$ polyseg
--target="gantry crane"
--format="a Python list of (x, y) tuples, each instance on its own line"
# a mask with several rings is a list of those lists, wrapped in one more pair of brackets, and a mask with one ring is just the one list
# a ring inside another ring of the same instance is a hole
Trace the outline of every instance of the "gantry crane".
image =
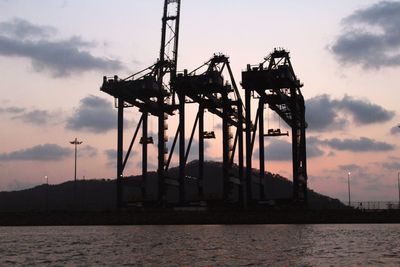
[[(297, 78), (295, 74), (290, 60), (289, 53), (283, 49), (275, 49), (261, 64), (254, 66), (248, 65), (247, 70), (242, 73), (242, 86), (245, 91), (246, 115), (246, 125), (251, 125), (251, 96), (257, 96), (258, 100), (258, 108), (256, 118), (258, 123), (260, 173), (260, 197), (264, 198), (264, 177), (265, 173), (264, 144), (264, 137), (270, 135), (281, 135), (280, 131), (273, 130), (264, 135), (264, 107), (267, 103), (269, 108), (276, 112), (292, 129), (293, 193), (293, 201), (301, 203), (307, 203), (307, 179), (306, 146), (306, 133), (305, 108), (304, 99), (300, 89), (303, 85)], [(252, 155), (256, 128), (252, 134), (251, 127), (246, 127), (246, 178), (249, 183), (251, 180), (251, 173)], [(248, 186), (248, 195), (252, 196), (251, 186)]]
[[(165, 0), (164, 5), (162, 21), (162, 29), (160, 55), (156, 63), (149, 67), (124, 79), (120, 79), (117, 75), (111, 78), (104, 77), (101, 90), (113, 96), (116, 100), (118, 111), (118, 133), (117, 156), (117, 203), (120, 208), (123, 204), (123, 194), (122, 179), (123, 171), (125, 167), (138, 131), (142, 123), (142, 136), (141, 140), (142, 148), (142, 197), (144, 201), (146, 197), (145, 187), (147, 175), (147, 144), (153, 141), (148, 136), (148, 118), (149, 114), (158, 117), (158, 165), (157, 169), (158, 181), (158, 202), (164, 201), (166, 192), (164, 183), (166, 162), (166, 156), (168, 152), (166, 144), (168, 139), (167, 132), (168, 125), (167, 124), (168, 115), (172, 115), (177, 106), (172, 102), (174, 92), (169, 83), (174, 80), (176, 74), (178, 54), (178, 46), (180, 11), (180, 0)], [(123, 126), (124, 108), (129, 107), (138, 107), (142, 115), (138, 124), (130, 145), (124, 159), (123, 158)]]
[[(204, 139), (216, 137), (214, 132), (204, 131), (204, 113), (206, 109), (222, 119), (223, 183), (223, 199), (225, 203), (235, 201), (232, 195), (237, 187), (239, 201), (245, 208), (249, 201), (253, 201), (252, 182), (252, 154), (258, 126), (260, 170), (260, 199), (265, 198), (264, 179), (265, 181), (264, 136), (282, 136), (280, 130), (269, 129), (266, 135), (264, 131), (264, 107), (267, 103), (292, 129), (293, 175), (293, 198), (296, 202), (307, 203), (307, 180), (305, 128), (306, 130), (304, 99), (300, 90), (302, 85), (295, 75), (290, 60), (288, 51), (277, 49), (266, 58), (264, 62), (256, 66), (249, 66), (242, 74), (242, 85), (245, 90), (245, 106), (242, 101), (231, 70), (228, 57), (217, 53), (207, 62), (191, 72), (177, 73), (179, 25), (181, 0), (164, 0), (160, 55), (155, 64), (124, 79), (115, 76), (110, 78), (104, 76), (101, 90), (114, 97), (118, 113), (117, 154), (117, 203), (119, 208), (126, 204), (123, 198), (123, 172), (125, 168), (140, 128), (143, 132), (140, 141), (142, 152), (141, 202), (149, 201), (146, 190), (148, 151), (148, 144), (155, 142), (148, 134), (148, 119), (150, 115), (158, 118), (157, 170), (158, 188), (156, 205), (166, 204), (167, 185), (178, 187), (179, 193), (179, 204), (186, 205), (189, 201), (185, 194), (186, 164), (196, 128), (198, 124), (199, 154), (198, 187), (199, 199), (203, 199), (204, 161)], [(126, 154), (123, 154), (124, 108), (138, 107), (141, 115)], [(185, 138), (185, 105), (189, 103), (198, 103), (198, 110), (188, 144)], [(169, 154), (167, 147), (168, 116), (173, 115), (179, 110), (179, 124)], [(179, 170), (178, 181), (172, 177), (167, 177), (167, 173), (178, 137), (179, 137)], [(251, 119), (251, 96), (256, 96), (259, 102), (254, 126)], [(243, 158), (243, 134), (244, 130), (246, 134), (246, 175), (244, 175)], [(237, 154), (238, 172), (235, 176), (233, 169), (236, 154)], [(226, 81), (223, 76), (225, 70), (229, 77)], [(237, 128), (235, 135), (230, 131), (233, 127)]]
[[(244, 121), (243, 110), (243, 105), (229, 62), (229, 58), (222, 54), (215, 54), (211, 59), (199, 67), (189, 73), (187, 70), (178, 74), (174, 82), (173, 86), (179, 98), (179, 112), (180, 116), (179, 120), (180, 148), (180, 178), (185, 177), (185, 165), (195, 129), (198, 123), (199, 155), (199, 180), (201, 185), (204, 178), (204, 139), (216, 137), (214, 132), (210, 132), (204, 131), (204, 111), (206, 110), (222, 118), (223, 183), (223, 200), (225, 203), (236, 202), (236, 198), (231, 195), (238, 195), (237, 201), (241, 202), (246, 198), (242, 197), (244, 192), (243, 187), (244, 182), (243, 177), (243, 125)], [(198, 103), (198, 111), (189, 141), (189, 146), (187, 152), (185, 152), (185, 105), (188, 103)], [(237, 160), (238, 162), (238, 174), (234, 175), (233, 166), (235, 156), (236, 146), (238, 146)], [(230, 129), (236, 126), (236, 132), (235, 137)], [(228, 79), (226, 81), (222, 73), (227, 72)], [(237, 194), (234, 194), (234, 188), (239, 188)]]

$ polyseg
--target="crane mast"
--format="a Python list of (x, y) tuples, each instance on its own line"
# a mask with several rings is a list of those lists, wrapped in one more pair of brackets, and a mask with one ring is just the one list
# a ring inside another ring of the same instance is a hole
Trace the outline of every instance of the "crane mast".
[[(224, 205), (239, 204), (244, 208), (249, 204), (259, 205), (268, 200), (265, 195), (266, 190), (265, 164), (264, 153), (265, 149), (264, 138), (270, 136), (289, 135), (281, 133), (280, 129), (270, 129), (264, 134), (264, 110), (265, 104), (280, 116), (292, 130), (293, 194), (292, 198), (295, 202), (305, 204), (307, 199), (306, 139), (305, 134), (306, 125), (304, 99), (300, 89), (302, 85), (295, 75), (288, 52), (283, 49), (276, 49), (261, 63), (256, 66), (248, 66), (247, 70), (242, 72), (242, 85), (245, 95), (245, 103), (243, 103), (230, 66), (229, 57), (222, 54), (216, 54), (207, 62), (190, 72), (184, 70), (182, 74), (177, 72), (181, 0), (164, 0), (161, 33), (161, 43), (159, 57), (153, 65), (122, 79), (117, 76), (103, 78), (102, 91), (114, 97), (118, 113), (117, 150), (117, 206), (122, 207), (134, 202), (150, 204), (154, 206), (166, 206), (171, 192), (178, 192), (177, 203), (183, 206), (190, 205), (195, 202), (215, 201), (215, 198), (207, 199), (205, 180), (210, 178), (205, 176), (204, 165), (205, 140), (217, 138), (214, 132), (204, 131), (204, 112), (208, 111), (222, 119), (222, 177), (211, 177), (222, 181), (222, 195), (218, 201)], [(140, 198), (131, 199), (132, 193), (128, 187), (133, 185), (122, 176), (140, 129), (141, 133), (140, 143), (142, 155), (142, 173), (140, 183), (134, 185), (140, 187)], [(157, 187), (157, 191), (148, 192), (148, 145), (154, 143), (153, 137), (149, 136), (148, 125), (149, 115), (158, 118), (157, 147)], [(141, 115), (127, 150), (124, 154), (124, 108), (137, 107)], [(196, 129), (198, 133), (198, 172), (196, 177), (186, 175), (186, 166)], [(188, 143), (185, 137), (186, 104), (195, 104), (198, 110)], [(179, 121), (170, 151), (168, 151), (168, 117), (179, 111)], [(253, 179), (252, 156), (257, 133), (258, 139), (260, 168), (258, 181)], [(179, 141), (179, 174), (170, 177), (169, 167), (178, 139)], [(252, 97), (259, 101), (254, 125), (251, 117)], [(186, 184), (197, 182), (198, 192), (188, 194)], [(244, 153), (246, 157), (246, 163), (244, 168)], [(258, 187), (258, 194), (252, 189)]]
[[(167, 121), (169, 115), (173, 115), (176, 108), (175, 103), (173, 90), (170, 86), (176, 75), (178, 52), (178, 43), (180, 10), (181, 0), (165, 0), (163, 9), (161, 43), (159, 58), (155, 64), (125, 78), (121, 79), (117, 76), (109, 78), (104, 76), (101, 90), (113, 96), (116, 100), (116, 105), (118, 109), (117, 158), (117, 203), (118, 207), (123, 206), (123, 188), (122, 184), (123, 172), (138, 131), (141, 126), (142, 130), (142, 137), (140, 142), (142, 146), (142, 180), (141, 185), (142, 197), (142, 201), (146, 201), (146, 188), (148, 151), (147, 146), (154, 141), (148, 135), (148, 116), (151, 115), (158, 117), (158, 162), (157, 166), (158, 182), (158, 189), (157, 198), (158, 202), (164, 201), (166, 192), (164, 183), (165, 178), (166, 156), (168, 152), (167, 145), (168, 137), (167, 133), (168, 127)], [(123, 127), (124, 108), (137, 107), (142, 115), (127, 152), (124, 158), (123, 151)]]
[[(165, 0), (162, 21), (162, 32), (158, 73), (157, 82), (160, 89), (160, 93), (157, 98), (157, 102), (160, 109), (160, 113), (158, 116), (158, 166), (157, 170), (159, 185), (158, 198), (159, 202), (165, 199), (165, 193), (164, 176), (168, 152), (166, 142), (168, 141), (167, 128), (168, 113), (165, 113), (164, 106), (172, 97), (172, 103), (175, 104), (175, 95), (172, 88), (169, 87), (176, 76), (178, 53), (179, 22), (180, 20), (180, 0)], [(180, 182), (180, 192), (183, 192), (184, 188), (183, 189), (184, 184)], [(164, 76), (169, 73), (169, 77)]]

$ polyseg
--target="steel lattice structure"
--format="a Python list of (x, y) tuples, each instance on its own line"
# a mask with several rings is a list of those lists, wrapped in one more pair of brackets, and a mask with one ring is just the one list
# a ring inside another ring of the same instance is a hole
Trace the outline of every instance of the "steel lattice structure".
[[(242, 100), (229, 63), (229, 58), (222, 54), (216, 54), (208, 61), (191, 72), (186, 70), (177, 74), (179, 27), (181, 0), (165, 0), (163, 12), (160, 56), (156, 63), (149, 67), (124, 79), (115, 76), (110, 78), (104, 76), (101, 90), (115, 98), (118, 111), (117, 158), (117, 203), (119, 208), (128, 204), (124, 199), (123, 173), (140, 129), (142, 130), (140, 141), (142, 152), (141, 196), (139, 203), (152, 203), (157, 206), (164, 206), (167, 201), (168, 186), (176, 187), (178, 191), (178, 205), (188, 205), (191, 200), (186, 195), (186, 166), (196, 129), (198, 134), (198, 174), (196, 178), (198, 190), (198, 200), (205, 200), (203, 184), (204, 176), (204, 140), (215, 137), (214, 132), (204, 131), (204, 112), (207, 111), (219, 117), (222, 122), (222, 173), (223, 184), (222, 203), (238, 205), (244, 207), (257, 202), (252, 193), (252, 155), (257, 132), (260, 154), (259, 200), (265, 200), (264, 136), (281, 135), (280, 130), (268, 130), (268, 134), (264, 134), (264, 108), (266, 104), (282, 118), (292, 129), (293, 169), (293, 198), (296, 202), (307, 203), (307, 181), (305, 131), (306, 127), (304, 100), (300, 90), (302, 85), (295, 75), (290, 60), (288, 52), (282, 49), (276, 50), (267, 57), (264, 62), (254, 67), (249, 66), (242, 74), (242, 86), (245, 92), (245, 104)], [(149, 199), (146, 190), (146, 181), (148, 177), (148, 144), (155, 142), (148, 134), (148, 116), (158, 117), (157, 159), (157, 201)], [(124, 108), (137, 107), (141, 115), (126, 153), (123, 153), (124, 141)], [(197, 112), (189, 139), (186, 142), (185, 126), (186, 122), (185, 107), (192, 104), (197, 105)], [(168, 117), (179, 112), (179, 122), (170, 150), (167, 149), (168, 135)], [(179, 177), (168, 177), (167, 173), (177, 141), (179, 140)], [(258, 96), (258, 107), (254, 125), (251, 119), (251, 110), (252, 96)], [(237, 172), (234, 171), (234, 162), (237, 162)], [(244, 155), (246, 155), (246, 167), (244, 167)], [(232, 196), (236, 194), (238, 198)]]
[(118, 113), (117, 177), (117, 190), (118, 206), (123, 206), (122, 195), (122, 174), (137, 134), (135, 134), (124, 160), (123, 159), (123, 115), (125, 107), (134, 106), (139, 108), (142, 114), (136, 133), (142, 123), (142, 156), (143, 160), (142, 165), (142, 196), (145, 200), (145, 183), (147, 176), (147, 144), (151, 141), (148, 137), (148, 119), (149, 113), (158, 117), (158, 166), (157, 170), (158, 176), (158, 202), (164, 201), (166, 192), (164, 183), (166, 162), (166, 156), (168, 152), (166, 145), (167, 138), (167, 123), (168, 115), (172, 115), (176, 107), (172, 102), (174, 91), (168, 86), (176, 75), (176, 71), (178, 55), (178, 46), (180, 11), (180, 0), (165, 0), (162, 21), (162, 29), (160, 55), (158, 61), (153, 65), (139, 72), (124, 79), (119, 79), (116, 75), (112, 78), (104, 77), (101, 90), (115, 97), (117, 101)]
[[(242, 86), (245, 90), (246, 112), (246, 123), (248, 126), (251, 122), (251, 97), (255, 92), (258, 96), (258, 107), (256, 121), (259, 122), (258, 129), (259, 143), (260, 177), (261, 184), (262, 186), (265, 173), (264, 148), (265, 150), (264, 141), (265, 136), (280, 135), (280, 132), (270, 129), (268, 134), (264, 134), (264, 107), (267, 103), (269, 108), (278, 114), (292, 129), (292, 151), (293, 173), (293, 199), (297, 202), (307, 202), (307, 178), (306, 155), (306, 142), (305, 131), (306, 127), (304, 99), (300, 89), (303, 85), (297, 78), (294, 72), (289, 56), (289, 52), (283, 49), (276, 49), (266, 58), (264, 62), (256, 66), (248, 66), (246, 71), (242, 72)], [(252, 162), (252, 152), (256, 130), (253, 135), (248, 127), (246, 133), (246, 153), (247, 179), (251, 179), (250, 167)], [(261, 197), (264, 197), (264, 189), (261, 185)]]
[[(243, 111), (243, 105), (229, 62), (229, 58), (222, 54), (215, 54), (209, 61), (189, 73), (185, 70), (176, 77), (173, 86), (179, 97), (180, 131), (180, 162), (179, 166), (181, 180), (185, 176), (184, 169), (186, 162), (184, 147), (184, 128), (186, 98), (192, 103), (198, 103), (198, 112), (189, 142), (189, 145), (193, 138), (193, 134), (198, 122), (199, 125), (199, 180), (203, 181), (204, 155), (204, 138), (210, 137), (208, 132), (204, 132), (204, 112), (206, 109), (222, 119), (222, 131), (223, 135), (222, 139), (223, 169), (223, 201), (228, 202), (235, 202), (230, 196), (236, 184), (239, 188), (239, 203), (243, 200), (243, 166), (243, 124), (244, 120)], [(233, 173), (233, 164), (235, 155), (236, 147), (238, 147), (238, 178)], [(224, 81), (223, 72), (227, 72), (228, 79)], [(236, 128), (236, 132), (235, 137), (231, 130), (232, 126)], [(204, 70), (200, 75), (194, 73)]]

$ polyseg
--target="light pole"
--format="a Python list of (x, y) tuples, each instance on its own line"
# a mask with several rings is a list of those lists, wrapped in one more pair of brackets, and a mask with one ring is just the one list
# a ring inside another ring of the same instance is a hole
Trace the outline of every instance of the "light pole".
[(76, 137), (75, 140), (71, 141), (70, 140), (70, 144), (73, 144), (75, 147), (75, 156), (74, 173), (74, 178), (73, 195), (73, 202), (76, 202), (76, 191), (77, 173), (77, 146), (83, 143), (81, 142), (83, 141), (78, 141)]
[(44, 177), (46, 181), (46, 188), (45, 203), (45, 208), (47, 212), (48, 210), (48, 192), (49, 188), (48, 177), (47, 175)]
[(400, 172), (398, 172), (398, 186), (399, 200), (399, 210), (400, 208)]
[(75, 157), (74, 178), (75, 183), (77, 179), (77, 146), (83, 143), (81, 142), (83, 141), (78, 141), (76, 137), (74, 141), (70, 141), (70, 144), (73, 144), (75, 147)]
[(352, 205), (351, 204), (351, 200), (350, 185), (350, 178), (351, 172), (348, 172), (348, 206)]

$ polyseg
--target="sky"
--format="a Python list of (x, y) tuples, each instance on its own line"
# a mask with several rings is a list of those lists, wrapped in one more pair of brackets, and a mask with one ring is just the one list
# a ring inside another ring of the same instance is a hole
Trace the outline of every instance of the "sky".
[[(397, 126), (400, 121), (398, 99), (400, 60), (400, 1), (352, 0), (325, 1), (309, 0), (291, 1), (253, 0), (182, 0), (178, 70), (193, 69), (205, 62), (217, 51), (229, 55), (236, 81), (240, 83), (242, 70), (249, 64), (259, 64), (276, 46), (289, 50), (296, 75), (304, 84), (302, 92), (306, 100), (307, 141), (309, 188), (347, 202), (347, 178), (350, 171), (352, 201), (383, 201), (398, 200), (397, 177), (400, 166), (400, 130)], [(45, 183), (45, 175), (53, 185), (73, 178), (74, 156), (71, 142), (75, 137), (83, 142), (78, 149), (78, 179), (111, 178), (115, 177), (116, 145), (116, 114), (113, 97), (99, 91), (103, 76), (127, 76), (154, 63), (159, 53), (163, 0), (120, 0), (116, 1), (92, 0), (81, 1), (73, 0), (0, 0), (0, 67), (2, 74), (0, 89), (0, 191), (17, 190)], [(290, 136), (266, 140), (266, 170), (291, 178), (291, 153)], [(215, 130), (218, 139), (206, 142), (206, 160), (219, 160), (221, 139), (220, 120), (206, 113), (206, 130)], [(138, 109), (127, 109), (125, 137), (128, 142), (139, 118)], [(140, 149), (136, 146), (124, 175), (140, 174)], [(271, 110), (266, 113), (266, 127), (288, 129)], [(178, 115), (170, 118), (169, 136), (174, 136)], [(151, 117), (149, 128), (150, 132), (156, 132), (157, 120)], [(150, 157), (155, 159), (156, 146), (150, 148)], [(188, 107), (188, 114), (195, 113), (195, 107)], [(150, 160), (149, 169), (155, 169), (154, 160)], [(258, 165), (255, 158), (254, 167)]]

